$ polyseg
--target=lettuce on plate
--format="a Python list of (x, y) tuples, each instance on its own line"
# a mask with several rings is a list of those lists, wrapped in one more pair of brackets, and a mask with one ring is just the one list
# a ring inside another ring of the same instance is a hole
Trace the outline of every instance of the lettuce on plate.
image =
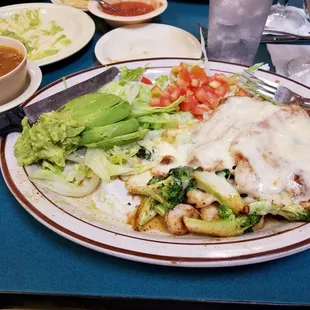
[(30, 173), (29, 177), (32, 182), (41, 187), (49, 189), (56, 193), (64, 196), (73, 197), (79, 198), (87, 196), (93, 192), (98, 186), (100, 182), (100, 178), (95, 174), (85, 165), (82, 163), (76, 164), (67, 169), (63, 171), (45, 161), (42, 165), (43, 168), (36, 167), (34, 171)]

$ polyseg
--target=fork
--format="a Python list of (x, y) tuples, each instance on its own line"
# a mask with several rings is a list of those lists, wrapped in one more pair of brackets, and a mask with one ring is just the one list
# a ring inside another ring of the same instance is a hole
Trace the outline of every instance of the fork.
[(258, 95), (266, 99), (271, 101), (276, 104), (288, 105), (289, 104), (296, 104), (306, 109), (310, 109), (310, 98), (306, 98), (292, 91), (288, 88), (277, 83), (267, 80), (256, 75), (248, 70), (244, 70), (238, 78), (238, 82), (237, 83), (239, 87), (247, 91), (253, 95)]

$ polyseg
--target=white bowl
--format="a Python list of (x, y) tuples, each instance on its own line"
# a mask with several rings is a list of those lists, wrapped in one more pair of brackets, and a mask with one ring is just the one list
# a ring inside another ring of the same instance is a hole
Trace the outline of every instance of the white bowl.
[[(95, 1), (89, 1), (88, 8), (91, 13), (103, 19), (109, 24), (113, 27), (118, 27), (122, 26), (135, 24), (144, 23), (151, 21), (155, 17), (163, 13), (167, 8), (168, 4), (166, 0), (137, 0), (137, 1), (152, 5), (155, 9), (151, 13), (135, 16), (126, 17), (122, 16), (118, 16), (107, 14), (100, 10), (100, 5)], [(120, 1), (114, 0), (110, 0), (109, 3), (113, 5), (113, 3), (117, 3)], [(132, 1), (134, 0), (122, 0), (122, 2)]]
[(5, 46), (15, 48), (23, 54), (23, 59), (21, 63), (14, 69), (8, 73), (0, 77), (0, 105), (5, 104), (17, 97), (21, 94), (25, 87), (27, 82), (27, 51), (25, 47), (21, 42), (14, 39), (8, 37), (0, 36), (0, 46)]

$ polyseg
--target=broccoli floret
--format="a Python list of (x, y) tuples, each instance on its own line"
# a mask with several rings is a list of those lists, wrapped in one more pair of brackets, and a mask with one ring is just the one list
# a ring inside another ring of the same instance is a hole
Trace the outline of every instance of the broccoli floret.
[(264, 215), (269, 214), (278, 215), (283, 217), (289, 221), (301, 221), (310, 222), (310, 210), (304, 209), (301, 205), (295, 204), (294, 204), (287, 206), (281, 207), (270, 203), (266, 201), (259, 201), (249, 204), (249, 213), (251, 214)]
[(144, 195), (153, 198), (161, 204), (167, 209), (172, 209), (178, 204), (184, 202), (187, 190), (194, 187), (194, 182), (192, 175), (193, 169), (189, 167), (178, 167), (170, 170), (165, 178), (154, 177), (148, 182), (147, 186), (136, 186), (128, 189), (130, 193), (135, 194)]
[(147, 184), (148, 185), (155, 184), (159, 182), (164, 180), (166, 178), (157, 177), (159, 176), (154, 176), (152, 179), (151, 178)]
[(144, 197), (141, 201), (141, 203), (138, 207), (135, 218), (135, 230), (141, 231), (140, 230), (142, 229), (144, 225), (154, 218), (157, 214), (157, 213), (154, 209), (155, 204), (156, 206), (156, 201), (153, 199), (148, 197)]
[(249, 216), (244, 215), (238, 216), (234, 215), (231, 209), (224, 205), (219, 205), (218, 210), (219, 220), (212, 221), (208, 221), (200, 220), (192, 218), (184, 218), (184, 222), (187, 228), (190, 232), (204, 234), (213, 236), (224, 237), (237, 236), (242, 234), (250, 229), (257, 224), (260, 220), (262, 216), (254, 214)]
[(173, 176), (169, 176), (169, 177), (159, 182), (145, 186), (137, 186), (128, 190), (133, 194), (145, 195), (154, 199), (165, 206), (166, 208), (171, 209), (176, 205), (182, 202), (183, 196), (183, 189), (181, 181)]
[(145, 148), (146, 147), (141, 146), (136, 154), (137, 157), (141, 159), (144, 159), (149, 160), (151, 158), (152, 154), (152, 152)]
[(185, 193), (190, 190), (194, 189), (196, 184), (196, 182), (193, 176), (194, 169), (191, 167), (186, 166), (182, 167), (179, 167), (171, 169), (170, 170), (168, 174), (173, 176), (181, 181), (183, 185)]

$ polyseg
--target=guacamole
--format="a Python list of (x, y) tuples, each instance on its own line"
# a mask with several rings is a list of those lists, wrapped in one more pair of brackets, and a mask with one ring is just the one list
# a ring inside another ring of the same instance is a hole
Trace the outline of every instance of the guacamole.
[(77, 149), (81, 141), (80, 133), (85, 129), (84, 125), (72, 119), (66, 114), (61, 114), (53, 111), (51, 112), (42, 114), (39, 121), (30, 127), (27, 116), (22, 121), (23, 130), (22, 134), (18, 137), (17, 141), (14, 147), (14, 153), (18, 161), (18, 164), (22, 166), (28, 166), (41, 160), (45, 160), (60, 167), (65, 167), (65, 156), (71, 153)]

